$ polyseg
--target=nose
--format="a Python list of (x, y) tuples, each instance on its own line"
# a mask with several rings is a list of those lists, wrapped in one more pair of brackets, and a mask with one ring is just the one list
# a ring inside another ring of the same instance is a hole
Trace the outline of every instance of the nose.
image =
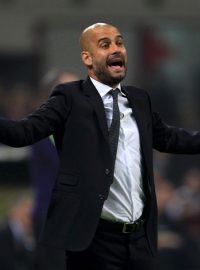
[(116, 43), (112, 43), (111, 48), (112, 53), (116, 53), (121, 51), (121, 49)]

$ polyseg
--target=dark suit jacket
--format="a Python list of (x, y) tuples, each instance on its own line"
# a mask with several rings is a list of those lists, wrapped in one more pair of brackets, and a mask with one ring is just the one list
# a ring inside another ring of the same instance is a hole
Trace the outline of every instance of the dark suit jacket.
[[(89, 78), (85, 81), (78, 81), (57, 86), (48, 101), (31, 115), (18, 122), (4, 119), (0, 119), (0, 142), (17, 147), (24, 146), (35, 142), (53, 133), (54, 134), (60, 160), (60, 164), (55, 185), (52, 194), (44, 229), (41, 238), (41, 242), (70, 250), (81, 250), (86, 248), (91, 242), (95, 233), (101, 213), (103, 204), (107, 197), (113, 177), (111, 173), (112, 164), (108, 138), (108, 132), (105, 113), (102, 100)], [(153, 252), (156, 250), (157, 234), (157, 211), (153, 175), (153, 167), (152, 148), (166, 152), (191, 154), (200, 153), (200, 132), (190, 133), (178, 128), (167, 126), (158, 115), (152, 112), (149, 96), (145, 91), (132, 87), (123, 86), (123, 90), (126, 94), (138, 125), (140, 136), (143, 161), (143, 180), (147, 199), (145, 203), (146, 230), (150, 246)]]

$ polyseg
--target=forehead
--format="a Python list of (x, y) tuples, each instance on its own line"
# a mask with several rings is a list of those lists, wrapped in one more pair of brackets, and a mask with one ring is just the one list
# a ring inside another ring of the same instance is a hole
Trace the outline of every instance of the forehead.
[(93, 34), (92, 32), (93, 37), (97, 42), (102, 39), (106, 38), (110, 39), (114, 39), (118, 37), (119, 36), (121, 36), (121, 34), (118, 29), (112, 26), (100, 26), (102, 27), (98, 27), (94, 29), (93, 30)]

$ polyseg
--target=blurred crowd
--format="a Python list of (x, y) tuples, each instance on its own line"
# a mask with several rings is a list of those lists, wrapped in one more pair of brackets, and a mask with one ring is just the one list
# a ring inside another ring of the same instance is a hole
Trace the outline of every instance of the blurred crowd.
[(200, 194), (200, 168), (195, 167), (188, 170), (181, 181), (181, 184), (177, 185), (157, 172), (155, 174), (159, 216), (158, 217), (158, 244), (159, 250), (158, 255), (158, 269), (167, 270), (196, 270), (200, 269)]

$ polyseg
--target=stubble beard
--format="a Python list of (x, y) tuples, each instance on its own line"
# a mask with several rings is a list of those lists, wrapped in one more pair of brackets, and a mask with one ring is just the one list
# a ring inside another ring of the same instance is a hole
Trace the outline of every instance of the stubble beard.
[(105, 65), (95, 64), (93, 64), (93, 68), (95, 76), (99, 79), (98, 80), (104, 84), (108, 85), (112, 87), (118, 84), (126, 77), (126, 73), (127, 69), (125, 67), (124, 73), (118, 75), (112, 76), (112, 75), (107, 69)]

